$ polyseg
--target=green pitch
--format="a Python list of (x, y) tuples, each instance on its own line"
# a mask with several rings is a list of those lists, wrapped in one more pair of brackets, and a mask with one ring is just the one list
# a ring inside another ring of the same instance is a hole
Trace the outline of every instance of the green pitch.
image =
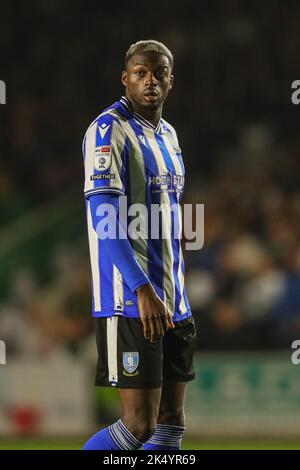
[[(188, 450), (261, 450), (300, 450), (300, 442), (295, 441), (265, 440), (260, 441), (250, 440), (216, 440), (190, 441), (186, 440), (183, 445), (183, 449)], [(0, 450), (80, 450), (84, 443), (84, 439), (80, 440), (76, 439), (70, 440), (40, 440), (36, 439), (8, 440), (4, 439), (0, 441)]]

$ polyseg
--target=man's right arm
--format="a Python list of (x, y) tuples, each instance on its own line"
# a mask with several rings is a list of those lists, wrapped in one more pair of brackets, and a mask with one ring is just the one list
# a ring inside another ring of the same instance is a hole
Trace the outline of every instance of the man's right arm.
[(90, 197), (90, 205), (93, 227), (97, 233), (97, 228), (103, 217), (98, 209), (101, 204), (109, 204), (113, 206), (115, 210), (108, 213), (106, 220), (110, 223), (116, 225), (116, 238), (103, 238), (101, 242), (113, 264), (118, 268), (130, 289), (137, 294), (138, 304), (141, 319), (143, 326), (145, 338), (154, 341), (163, 336), (169, 328), (175, 328), (172, 319), (165, 305), (156, 293), (149, 280), (137, 261), (132, 247), (119, 220), (119, 196), (116, 194), (106, 194), (102, 193)]

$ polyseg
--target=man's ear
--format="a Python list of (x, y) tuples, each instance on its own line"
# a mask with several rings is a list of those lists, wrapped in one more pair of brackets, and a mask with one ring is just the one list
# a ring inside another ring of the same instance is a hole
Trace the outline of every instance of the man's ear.
[(169, 90), (171, 90), (173, 86), (174, 80), (174, 75), (171, 75), (170, 78), (170, 83)]
[(122, 72), (121, 81), (122, 83), (126, 88), (127, 84), (127, 72), (128, 71), (124, 70)]

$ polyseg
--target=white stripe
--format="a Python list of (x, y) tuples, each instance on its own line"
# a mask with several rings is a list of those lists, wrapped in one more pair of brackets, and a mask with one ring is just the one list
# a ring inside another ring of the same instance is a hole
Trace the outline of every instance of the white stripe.
[[(82, 153), (83, 151), (84, 145), (84, 141), (87, 135), (87, 134), (92, 126), (97, 122), (99, 118), (108, 114), (112, 114), (111, 111), (112, 110), (108, 110), (108, 111), (103, 112), (95, 118), (91, 124), (89, 126), (84, 136), (82, 146)], [(113, 114), (115, 117), (116, 115)]]
[(107, 188), (103, 187), (104, 188), (98, 187), (100, 188), (96, 188), (87, 192), (85, 192), (85, 196), (87, 197), (100, 193), (115, 193), (121, 195), (125, 195), (125, 193), (116, 188), (111, 187)]
[(187, 304), (186, 303), (185, 298), (183, 292), (184, 292), (185, 284), (184, 274), (182, 268), (182, 262), (184, 262), (182, 248), (181, 244), (181, 240), (179, 240), (179, 256), (178, 277), (180, 289), (180, 293), (181, 297), (179, 308), (180, 312), (181, 313), (183, 314), (187, 312), (189, 308)]
[(85, 142), (86, 134), (85, 134), (82, 144), (82, 153), (84, 158), (85, 158), (85, 154), (84, 150), (85, 146)]
[[(181, 266), (182, 261), (183, 257), (181, 244), (181, 240), (179, 240), (179, 258), (178, 275), (179, 285), (181, 297), (179, 308), (182, 313), (186, 313), (188, 309), (185, 301), (183, 293), (184, 287), (184, 277)], [(176, 175), (183, 175), (182, 169), (175, 152), (167, 136), (163, 136), (163, 139), (171, 158), (176, 171)], [(179, 192), (177, 200), (179, 204)], [(181, 209), (180, 211), (180, 218), (181, 216)], [(174, 140), (175, 138), (173, 134)], [(177, 143), (178, 145), (178, 140)]]
[(92, 223), (92, 219), (90, 206), (90, 202), (88, 200), (87, 210), (88, 230), (89, 244), (91, 264), (92, 275), (93, 285), (93, 291), (94, 307), (95, 311), (101, 311), (101, 296), (100, 294), (101, 290), (100, 281), (99, 258), (99, 242), (97, 234), (93, 227)]
[(109, 382), (117, 382), (118, 380), (117, 354), (117, 342), (118, 322), (118, 318), (119, 317), (115, 316), (107, 319), (107, 342), (108, 362)]
[(112, 147), (112, 160), (110, 169), (110, 173), (115, 174), (115, 180), (109, 180), (109, 185), (119, 189), (124, 192), (121, 177), (122, 170), (123, 164), (121, 156), (125, 145), (125, 141), (126, 137), (122, 128), (116, 121), (112, 121), (112, 128), (111, 132), (110, 143)]
[(113, 282), (114, 302), (114, 307), (115, 311), (123, 312), (124, 308), (124, 298), (123, 283), (123, 279), (121, 274), (117, 267), (114, 264), (113, 269)]
[(168, 294), (170, 299), (166, 298), (165, 301), (169, 309), (171, 314), (174, 313), (175, 303), (175, 283), (173, 271), (174, 256), (173, 251), (172, 240), (171, 236), (172, 218), (170, 208), (170, 202), (168, 197), (168, 193), (161, 193), (162, 223), (162, 237), (163, 235), (162, 250), (163, 248), (162, 254), (164, 270), (164, 291)]
[(164, 127), (167, 132), (168, 135), (171, 134), (174, 140), (175, 146), (179, 148), (179, 144), (176, 132), (173, 126), (169, 123), (163, 119), (162, 120), (163, 125), (164, 123)]
[[(168, 192), (160, 192), (160, 199), (162, 210), (162, 218), (163, 222), (162, 224), (163, 236), (168, 236), (168, 238), (163, 240), (163, 250), (166, 249), (163, 253), (164, 283), (164, 300), (170, 311), (171, 315), (174, 315), (175, 297), (175, 284), (173, 270), (174, 257), (170, 227), (171, 229), (172, 220), (170, 202)], [(158, 168), (158, 172), (160, 175), (169, 173), (162, 153), (155, 138), (154, 132), (144, 128), (144, 134), (146, 135), (147, 139), (155, 158)], [(167, 298), (166, 293), (167, 293), (169, 298)]]
[[(146, 175), (145, 170), (144, 159), (140, 144), (135, 133), (130, 125), (127, 121), (121, 121), (120, 123), (126, 134), (129, 138), (134, 151), (131, 151), (132, 159), (134, 155), (134, 157), (137, 161), (141, 171), (143, 175), (143, 180), (146, 186)], [(147, 255), (148, 245), (147, 240), (140, 238), (135, 240), (135, 244), (139, 249), (138, 251), (134, 249), (137, 259), (142, 268), (144, 272), (148, 275), (148, 259)], [(146, 205), (146, 199), (145, 202)]]
[[(110, 142), (112, 149), (110, 173), (115, 174), (115, 179), (109, 179), (107, 183), (110, 186), (95, 187), (95, 180), (91, 180), (91, 176), (95, 174), (94, 161), (96, 142), (96, 135), (98, 128), (98, 122), (96, 120), (88, 129), (86, 135), (85, 158), (85, 184), (84, 191), (86, 195), (91, 191), (101, 192), (111, 188), (114, 193), (118, 191), (122, 194), (124, 194), (123, 186), (121, 178), (122, 167), (123, 165), (121, 157), (124, 148), (126, 136), (121, 126), (116, 121), (112, 121), (112, 126)], [(117, 117), (114, 113), (108, 111), (101, 114), (98, 118), (108, 114)]]
[(85, 183), (84, 190), (85, 192), (94, 189), (94, 181), (90, 179), (90, 176), (94, 174), (94, 152), (95, 154), (96, 139), (97, 125), (95, 122), (88, 130), (86, 135), (85, 160)]
[(162, 135), (163, 140), (170, 156), (172, 161), (175, 168), (176, 175), (183, 175), (183, 172), (179, 161), (178, 160), (176, 153), (172, 145), (171, 144), (169, 139), (167, 135)]
[(84, 138), (86, 137), (87, 133), (89, 130), (98, 120), (99, 119), (103, 116), (108, 115), (106, 114), (111, 114), (111, 110), (112, 112), (111, 108), (110, 110), (103, 112), (96, 117), (90, 125), (87, 130), (85, 134)]

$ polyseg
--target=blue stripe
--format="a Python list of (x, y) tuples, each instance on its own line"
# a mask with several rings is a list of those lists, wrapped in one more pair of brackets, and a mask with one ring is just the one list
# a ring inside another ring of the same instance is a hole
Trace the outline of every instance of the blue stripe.
[(130, 141), (128, 137), (126, 135), (124, 147), (121, 155), (122, 165), (121, 173), (122, 189), (124, 193), (127, 193), (128, 187), (129, 186), (126, 180), (126, 170), (128, 167), (128, 160), (130, 153)]
[[(111, 115), (105, 115), (100, 117), (97, 121), (96, 143), (96, 147), (109, 146), (111, 147), (111, 137), (113, 125), (114, 121), (120, 126), (119, 120), (115, 117)], [(127, 163), (128, 141), (127, 143), (128, 138), (124, 138), (124, 145), (123, 149), (121, 153), (121, 157), (122, 165), (118, 175), (116, 175), (117, 179), (121, 179), (122, 188), (122, 192), (125, 193), (125, 178), (124, 180), (126, 161)], [(114, 180), (107, 179), (100, 179), (98, 180), (94, 180), (94, 189), (99, 188), (109, 188), (114, 186)], [(93, 175), (104, 174), (111, 174), (111, 167), (109, 166), (106, 170), (99, 171), (94, 168)], [(107, 131), (103, 138), (101, 137), (99, 127), (100, 129), (103, 123), (107, 126), (110, 126)], [(111, 152), (117, 151), (113, 148), (112, 148)], [(111, 159), (115, 158), (112, 154)]]
[[(118, 122), (116, 118), (114, 118), (111, 114), (107, 114), (107, 115), (102, 116), (98, 119), (97, 123), (96, 142), (96, 146), (104, 146), (111, 145), (111, 136), (113, 121), (114, 121)], [(103, 125), (104, 123), (108, 128), (103, 138), (102, 137), (100, 133), (100, 127), (102, 131), (103, 130), (101, 126)]]
[[(171, 221), (172, 223), (171, 234), (172, 238), (173, 264), (173, 274), (175, 286), (175, 299), (174, 312), (179, 312), (179, 308), (181, 299), (179, 279), (178, 276), (179, 260), (180, 240), (174, 238), (174, 227), (173, 212)], [(170, 170), (172, 174), (176, 175), (176, 170), (173, 164), (173, 162), (164, 142), (162, 137), (159, 135), (155, 135), (156, 140), (159, 146), (164, 159), (166, 164), (167, 169)], [(170, 205), (174, 204), (178, 207), (177, 197), (177, 193), (168, 193)]]
[[(148, 124), (143, 118), (132, 113), (121, 100), (108, 108), (92, 122), (100, 126), (104, 122), (112, 127), (114, 121), (119, 125), (124, 118), (127, 120), (139, 142), (145, 169), (146, 185), (141, 180), (138, 188), (131, 188), (129, 170), (128, 159), (134, 157), (131, 147), (132, 143), (129, 137), (124, 135), (124, 147), (121, 152), (122, 166), (120, 170), (120, 176), (122, 183), (122, 188), (113, 187), (114, 180), (94, 180), (95, 187), (84, 194), (86, 198), (98, 193), (114, 193), (128, 196), (128, 206), (137, 201), (132, 201), (132, 190), (141, 191), (146, 203), (147, 208), (151, 209), (151, 204), (161, 204), (161, 193), (150, 192), (148, 181), (149, 176), (159, 175), (159, 171), (155, 158), (144, 132), (145, 128), (140, 123)], [(107, 256), (100, 241), (98, 241), (101, 290), (101, 311), (95, 311), (93, 304), (93, 316), (110, 316), (114, 315), (113, 266)], [(164, 300), (164, 269), (162, 257), (163, 251), (163, 243), (161, 230), (162, 226), (162, 216), (160, 213), (160, 238), (156, 240), (148, 239), (146, 255), (148, 260), (148, 266), (149, 278), (160, 298)], [(190, 307), (186, 313), (180, 313), (179, 306), (181, 300), (180, 296), (178, 275), (180, 240), (174, 239), (174, 221), (172, 220), (171, 234), (172, 238), (172, 247), (174, 260), (173, 265), (173, 274), (175, 285), (175, 302), (174, 309), (176, 313), (172, 321), (180, 321), (191, 316)], [(139, 317), (137, 298), (136, 294), (132, 294), (128, 288), (124, 278), (124, 310), (122, 315), (131, 318)], [(169, 172), (176, 175), (175, 168), (162, 138), (157, 133), (159, 129), (155, 129), (154, 134)], [(97, 126), (96, 139), (96, 146), (111, 145), (111, 128), (109, 128), (104, 137), (100, 136), (99, 128)], [(176, 193), (168, 193), (169, 202), (177, 204)], [(184, 168), (180, 151), (176, 155), (184, 174)], [(114, 110), (119, 116), (102, 115), (109, 110)], [(170, 137), (170, 128), (161, 120), (161, 127), (165, 128)], [(151, 234), (151, 211), (148, 210), (148, 218), (149, 230)], [(83, 153), (85, 158), (86, 137), (83, 138)], [(139, 141), (138, 135), (143, 135), (146, 145)], [(183, 293), (187, 305), (189, 308), (185, 287)], [(132, 300), (134, 304), (125, 306), (127, 300)], [(131, 441), (128, 431), (124, 431), (127, 437)], [(181, 267), (184, 273), (184, 260)], [(112, 186), (104, 186), (109, 182)], [(95, 170), (94, 174), (101, 173)]]
[(121, 101), (119, 101), (115, 103), (113, 107), (117, 112), (128, 119), (130, 119), (132, 118), (132, 114), (126, 105)]
[[(171, 136), (175, 146), (177, 145), (177, 142), (173, 134), (173, 132), (175, 132), (167, 122), (163, 120), (163, 123), (165, 128), (170, 136)], [(176, 157), (181, 167), (182, 175), (185, 176), (185, 170), (184, 163), (182, 158), (181, 151), (177, 150), (179, 151), (174, 152), (176, 153)], [(180, 202), (181, 202), (183, 194), (183, 191), (180, 196)]]
[[(145, 197), (148, 210), (148, 233), (151, 234), (151, 210), (151, 204), (160, 204), (161, 200), (160, 193), (150, 193), (150, 187), (147, 183), (150, 175), (149, 168), (153, 174), (157, 175), (159, 171), (156, 162), (154, 154), (149, 145), (149, 143), (145, 135), (141, 126), (135, 123), (135, 122), (132, 118), (129, 122), (138, 140), (143, 157), (146, 174)], [(162, 242), (161, 238), (157, 239), (152, 239), (149, 235), (147, 242), (148, 275), (150, 281), (154, 286), (157, 293), (163, 301), (164, 298), (163, 283), (163, 277)], [(147, 146), (141, 143), (137, 135), (143, 135)]]
[(101, 293), (100, 291), (101, 299), (101, 308), (108, 305), (114, 306), (114, 300), (113, 277), (113, 266), (107, 253), (104, 247), (104, 242), (102, 245), (101, 240), (98, 240), (99, 256), (98, 260), (100, 273), (100, 279)]
[[(93, 284), (94, 280), (93, 281), (93, 276), (91, 276), (91, 281), (90, 279), (91, 284), (91, 288), (92, 302), (92, 311), (93, 313), (95, 309), (94, 294), (94, 288)], [(85, 200), (86, 213), (87, 223), (87, 227), (89, 226), (88, 217), (89, 204), (87, 200)]]

